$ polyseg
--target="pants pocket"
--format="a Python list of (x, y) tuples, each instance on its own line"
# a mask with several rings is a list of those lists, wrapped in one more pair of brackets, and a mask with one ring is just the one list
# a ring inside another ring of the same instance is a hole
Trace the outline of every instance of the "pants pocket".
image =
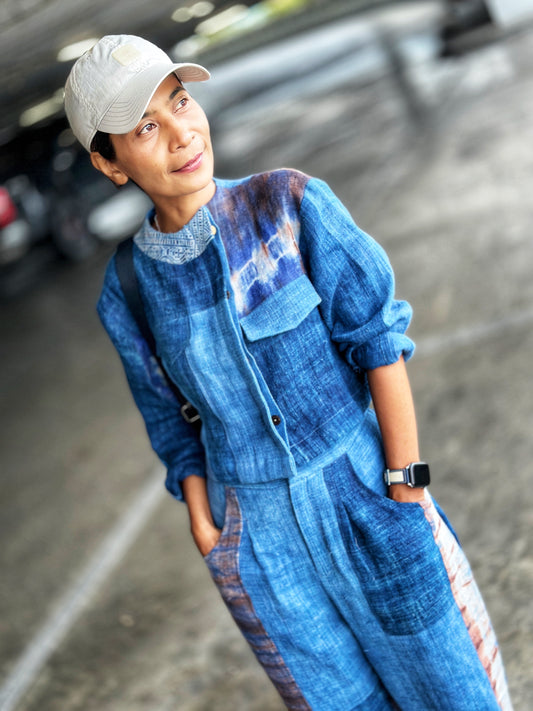
[(242, 534), (242, 521), (241, 514), (235, 490), (228, 487), (226, 490), (226, 505), (223, 524), (220, 536), (218, 541), (208, 554), (204, 556), (204, 560), (208, 567), (217, 585), (221, 587), (226, 579), (230, 571), (234, 569)]
[(330, 471), (328, 479), (336, 490), (334, 498), (344, 544), (368, 605), (384, 631), (391, 635), (405, 635), (414, 634), (428, 627), (442, 617), (454, 602), (446, 570), (422, 506), (417, 503), (398, 503), (369, 489), (359, 479), (347, 456), (334, 462), (335, 474)]

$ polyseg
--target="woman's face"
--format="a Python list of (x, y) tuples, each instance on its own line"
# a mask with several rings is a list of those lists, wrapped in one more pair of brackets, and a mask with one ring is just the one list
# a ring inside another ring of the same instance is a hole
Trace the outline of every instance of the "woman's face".
[(165, 79), (156, 91), (142, 119), (134, 129), (126, 134), (111, 136), (116, 155), (113, 162), (106, 161), (106, 170), (101, 165), (97, 166), (117, 184), (125, 184), (130, 178), (147, 193), (156, 205), (164, 206), (165, 202), (191, 198), (197, 199), (204, 192), (211, 197), (214, 162), (209, 126), (205, 113), (182, 86), (173, 73)]

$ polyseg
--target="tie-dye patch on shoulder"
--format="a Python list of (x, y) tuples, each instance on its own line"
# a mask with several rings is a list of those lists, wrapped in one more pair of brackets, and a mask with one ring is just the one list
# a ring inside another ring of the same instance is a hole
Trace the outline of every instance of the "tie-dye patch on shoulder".
[(217, 192), (209, 207), (220, 230), (229, 264), (232, 284), (239, 316), (245, 316), (279, 289), (305, 273), (298, 245), (300, 230), (299, 209), (307, 176), (291, 171), (284, 170), (258, 175), (241, 182), (219, 182)]

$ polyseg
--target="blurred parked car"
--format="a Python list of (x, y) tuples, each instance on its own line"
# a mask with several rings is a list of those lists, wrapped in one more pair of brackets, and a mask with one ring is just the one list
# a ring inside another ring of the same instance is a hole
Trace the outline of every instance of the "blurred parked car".
[[(135, 185), (129, 183), (118, 189), (92, 166), (88, 154), (76, 141), (70, 129), (64, 129), (57, 138), (51, 164), (51, 183), (55, 202), (79, 217), (87, 234), (99, 242), (118, 241), (128, 236), (137, 230), (151, 205), (149, 198)], [(61, 227), (61, 240), (68, 243), (71, 236), (68, 223)]]
[(50, 263), (50, 249), (47, 249), (50, 230), (49, 214), (50, 210), (48, 200), (27, 174), (17, 174), (4, 181), (0, 188), (0, 297), (13, 296), (22, 291), (34, 281), (36, 273), (42, 271), (43, 265)]
[(9, 265), (24, 256), (34, 243), (42, 239), (47, 234), (47, 205), (43, 196), (32, 183), (27, 175), (20, 174), (7, 180), (4, 185), (0, 187), (0, 265)]
[(0, 182), (0, 297), (13, 296), (28, 288), (52, 261), (58, 258), (79, 263), (94, 254), (102, 243), (121, 240), (137, 230), (151, 204), (146, 195), (134, 185), (127, 185), (117, 190), (110, 181), (94, 169), (86, 152), (76, 141), (70, 130), (62, 124), (56, 133), (33, 137), (32, 151), (38, 155), (38, 159), (29, 159), (18, 149), (14, 151), (15, 158), (10, 163), (9, 177)]

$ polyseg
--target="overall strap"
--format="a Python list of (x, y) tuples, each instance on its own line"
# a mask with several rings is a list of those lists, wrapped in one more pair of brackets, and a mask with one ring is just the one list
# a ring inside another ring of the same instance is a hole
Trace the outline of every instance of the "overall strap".
[(141, 298), (138, 282), (133, 260), (133, 237), (129, 237), (118, 245), (115, 258), (115, 264), (117, 273), (126, 301), (131, 312), (135, 319), (141, 333), (153, 354), (157, 356), (155, 339), (149, 325)]
[(134, 318), (141, 333), (157, 362), (167, 381), (168, 385), (175, 395), (181, 406), (181, 414), (188, 423), (198, 429), (202, 426), (200, 416), (192, 404), (186, 399), (167, 373), (157, 352), (156, 342), (147, 319), (140, 292), (133, 259), (133, 237), (129, 237), (118, 245), (115, 256), (115, 265), (118, 278), (127, 304)]

